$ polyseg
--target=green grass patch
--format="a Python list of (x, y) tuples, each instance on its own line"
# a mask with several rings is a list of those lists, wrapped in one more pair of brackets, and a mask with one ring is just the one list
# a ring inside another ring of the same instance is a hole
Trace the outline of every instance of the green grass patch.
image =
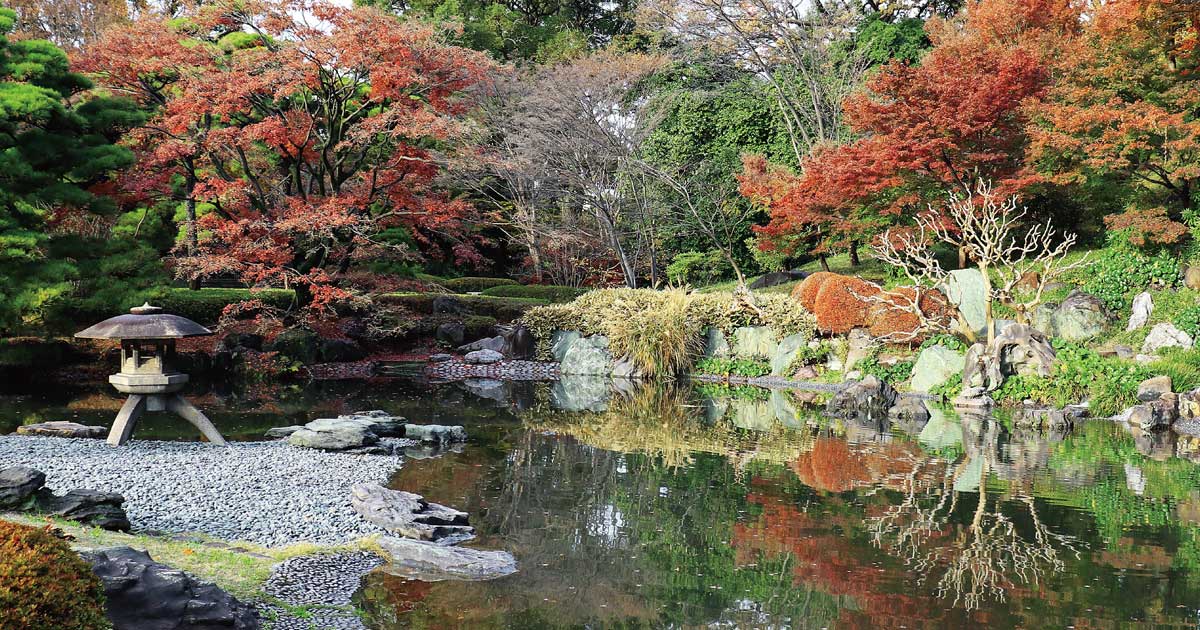
[(481, 292), (487, 289), (502, 286), (511, 286), (520, 284), (517, 281), (506, 278), (480, 277), (460, 277), (462, 278), (441, 279), (437, 280), (438, 284), (455, 293), (466, 293)]
[(586, 293), (589, 289), (557, 285), (504, 285), (485, 289), (481, 295), (496, 297), (529, 298), (544, 300), (550, 303), (567, 303)]

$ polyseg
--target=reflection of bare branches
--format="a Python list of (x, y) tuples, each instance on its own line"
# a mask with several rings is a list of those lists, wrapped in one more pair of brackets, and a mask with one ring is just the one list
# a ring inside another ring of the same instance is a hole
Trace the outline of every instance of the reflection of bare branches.
[[(1080, 541), (1069, 535), (1055, 532), (1041, 520), (1032, 495), (1020, 490), (1011, 500), (988, 494), (987, 481), (997, 446), (998, 424), (991, 420), (975, 420), (984, 424), (984, 431), (967, 440), (968, 454), (960, 463), (947, 464), (941, 476), (930, 470), (937, 460), (916, 461), (903, 482), (904, 499), (881, 516), (872, 518), (868, 525), (873, 544), (898, 557), (923, 580), (943, 570), (937, 582), (937, 594), (971, 610), (979, 608), (987, 599), (1004, 600), (1007, 589), (1018, 583), (1036, 585), (1046, 576), (1064, 570), (1066, 565), (1059, 555), (1064, 551), (1079, 554)], [(977, 503), (970, 522), (963, 526), (952, 523), (960, 493), (955, 486), (962, 483), (973, 461), (979, 468)], [(1015, 506), (1023, 506), (1031, 525), (1018, 527), (1016, 518), (1008, 512)], [(956, 527), (960, 528), (955, 536), (941, 536)]]

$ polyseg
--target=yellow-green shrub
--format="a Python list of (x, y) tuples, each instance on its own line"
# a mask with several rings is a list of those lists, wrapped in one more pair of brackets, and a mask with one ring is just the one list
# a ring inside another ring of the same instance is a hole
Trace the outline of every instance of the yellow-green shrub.
[(666, 375), (680, 372), (689, 367), (701, 348), (703, 331), (707, 328), (716, 328), (728, 334), (739, 326), (768, 326), (781, 337), (797, 333), (813, 334), (814, 319), (785, 294), (754, 294), (756, 310), (737, 303), (730, 292), (690, 293), (680, 289), (660, 291), (656, 290), (619, 288), (591, 291), (570, 303), (537, 307), (526, 312), (520, 319), (538, 341), (538, 355), (544, 359), (549, 358), (549, 340), (555, 330), (575, 330), (586, 336), (598, 334), (608, 336), (614, 356), (628, 355), (641, 370), (649, 375)]
[(54, 629), (59, 630), (98, 630), (112, 627), (105, 616), (103, 588), (99, 578), (92, 572), (91, 567), (62, 541), (46, 530), (0, 520), (0, 630)]

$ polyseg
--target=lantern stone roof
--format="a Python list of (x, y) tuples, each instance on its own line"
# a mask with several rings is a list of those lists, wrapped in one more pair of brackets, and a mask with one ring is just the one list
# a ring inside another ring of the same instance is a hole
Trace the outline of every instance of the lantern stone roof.
[(101, 339), (170, 339), (210, 335), (214, 332), (185, 317), (163, 313), (161, 308), (152, 306), (147, 303), (140, 307), (133, 308), (130, 313), (117, 316), (103, 321), (75, 334), (76, 338)]

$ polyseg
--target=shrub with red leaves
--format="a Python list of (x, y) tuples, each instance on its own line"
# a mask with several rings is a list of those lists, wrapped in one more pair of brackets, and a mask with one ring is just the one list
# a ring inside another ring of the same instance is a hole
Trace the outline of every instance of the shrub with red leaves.
[(881, 290), (878, 285), (858, 278), (834, 274), (821, 282), (812, 311), (816, 319), (818, 330), (830, 334), (844, 334), (855, 328), (866, 327), (870, 324), (869, 316), (871, 305), (865, 298), (878, 294)]
[(807, 277), (798, 285), (793, 289), (792, 298), (797, 299), (805, 309), (811, 313), (814, 311), (818, 291), (825, 280), (838, 275), (836, 273), (820, 271), (812, 274)]
[[(868, 317), (870, 324), (869, 332), (873, 337), (912, 343), (921, 343), (927, 335), (927, 331), (919, 331), (921, 323), (918, 317), (910, 308), (916, 297), (915, 289), (909, 287), (902, 287), (886, 292), (882, 297), (886, 302), (872, 304)], [(944, 294), (934, 290), (923, 290), (918, 304), (920, 310), (927, 318), (942, 319), (948, 316), (949, 306)]]

